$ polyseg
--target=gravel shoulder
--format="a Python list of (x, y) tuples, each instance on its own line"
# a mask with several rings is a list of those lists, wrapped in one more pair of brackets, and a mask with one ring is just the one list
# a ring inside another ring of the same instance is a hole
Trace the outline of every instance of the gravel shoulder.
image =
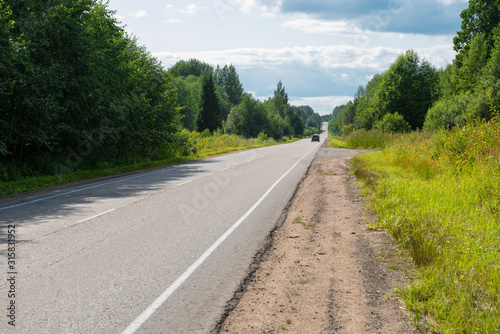
[(354, 176), (349, 175), (350, 164), (347, 157), (333, 158), (319, 154), (311, 166), (308, 174), (298, 189), (290, 207), (285, 222), (274, 234), (272, 245), (263, 257), (258, 269), (254, 272), (239, 303), (222, 324), (220, 333), (414, 333), (412, 325), (403, 304), (394, 294), (395, 287), (407, 284), (405, 269), (409, 266), (401, 257), (390, 236), (384, 232), (368, 230), (367, 225), (372, 217), (366, 213), (365, 206), (355, 182)]

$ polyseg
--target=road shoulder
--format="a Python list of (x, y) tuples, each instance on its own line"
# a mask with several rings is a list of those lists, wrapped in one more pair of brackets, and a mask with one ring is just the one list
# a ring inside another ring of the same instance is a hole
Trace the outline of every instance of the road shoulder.
[(350, 166), (347, 158), (317, 158), (312, 164), (308, 174), (297, 191), (284, 223), (275, 233), (273, 242), (253, 276), (237, 306), (226, 319), (220, 333), (412, 333), (411, 322), (398, 298), (394, 294), (394, 287), (408, 284), (403, 269), (408, 266), (400, 257), (391, 237), (384, 232), (368, 230), (367, 223), (372, 218), (368, 215), (353, 176), (349, 175)]

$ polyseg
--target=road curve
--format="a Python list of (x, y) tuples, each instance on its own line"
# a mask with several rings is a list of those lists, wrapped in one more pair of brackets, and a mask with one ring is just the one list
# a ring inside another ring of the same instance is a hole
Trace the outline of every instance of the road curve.
[[(293, 143), (240, 152), (52, 192), (0, 204), (0, 257), (5, 278), (0, 287), (0, 306), (7, 312), (0, 324), (0, 333), (208, 333), (221, 317), (227, 304), (247, 274), (256, 252), (262, 249), (321, 145), (306, 139)], [(327, 135), (323, 131), (321, 143)]]

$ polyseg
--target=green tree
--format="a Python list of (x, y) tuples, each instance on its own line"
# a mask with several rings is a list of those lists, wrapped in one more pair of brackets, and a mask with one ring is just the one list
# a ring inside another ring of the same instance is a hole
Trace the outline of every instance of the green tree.
[(234, 106), (240, 103), (243, 97), (243, 93), (244, 91), (243, 86), (239, 80), (239, 76), (233, 64), (229, 65), (231, 66), (226, 65), (221, 69), (218, 65), (215, 71), (215, 79), (217, 84), (223, 88), (227, 95), (228, 99), (232, 106)]
[(198, 77), (206, 76), (214, 74), (214, 70), (212, 66), (199, 60), (195, 59), (191, 59), (186, 61), (182, 60), (173, 65), (168, 71), (172, 76), (177, 77), (181, 76), (184, 77), (191, 75)]
[(8, 79), (0, 78), (0, 95), (8, 96), (0, 102), (0, 151), (9, 153), (0, 163), (14, 163), (20, 166), (29, 166), (26, 170), (46, 173), (53, 161), (64, 161), (68, 155), (79, 155), (78, 164), (85, 158), (85, 163), (89, 165), (101, 158), (110, 161), (125, 156), (151, 156), (175, 143), (179, 125), (172, 79), (163, 69), (159, 61), (154, 58), (119, 26), (114, 14), (102, 0), (50, 0), (44, 1), (26, 0), (22, 1), (0, 1), (1, 20), (0, 37), (0, 72), (5, 70)]
[(224, 125), (225, 132), (247, 137), (248, 138), (252, 137), (256, 138), (258, 134), (262, 132), (266, 133), (268, 127), (265, 109), (261, 106), (259, 102), (246, 93), (243, 97), (242, 102), (236, 106), (232, 108), (227, 120)]
[(409, 132), (411, 130), (409, 125), (400, 114), (397, 113), (393, 114), (386, 114), (380, 121), (376, 123), (375, 128), (383, 130), (388, 132), (401, 133)]
[(422, 128), (427, 111), (438, 98), (438, 80), (439, 78), (437, 70), (425, 60), (421, 61), (416, 52), (412, 50), (410, 50), (399, 56), (396, 60), (384, 74), (377, 93), (378, 100), (376, 108), (379, 119), (387, 113), (393, 114), (398, 113), (403, 116), (413, 129)]
[(212, 132), (221, 127), (223, 119), (222, 119), (220, 106), (216, 91), (213, 75), (208, 75), (203, 78), (202, 89), (202, 93), (200, 103), (200, 109), (196, 123), (197, 123), (197, 130), (201, 132), (206, 129)]
[(277, 87), (275, 91), (274, 90), (273, 104), (275, 109), (278, 113), (283, 119), (286, 115), (285, 109), (288, 104), (288, 95), (285, 90), (285, 88), (280, 80), (277, 85)]
[(462, 54), (468, 51), (468, 49), (473, 39), (482, 34), (490, 47), (493, 47), (493, 31), (498, 25), (500, 21), (500, 0), (469, 0), (469, 7), (461, 12), (460, 16), (462, 19), (461, 30), (457, 32), (457, 36), (453, 39), (454, 45), (454, 50)]
[(369, 130), (374, 126), (375, 122), (379, 120), (383, 116), (379, 114), (381, 111), (377, 110), (376, 106), (378, 105), (378, 94), (379, 90), (383, 77), (381, 74), (377, 74), (367, 83), (366, 87), (359, 87), (354, 101), (356, 112), (356, 118), (360, 123), (360, 127), (364, 129)]
[(200, 102), (202, 87), (201, 78), (191, 75), (187, 77), (174, 77), (173, 82), (176, 88), (178, 102), (183, 125), (187, 130), (194, 131), (196, 128), (196, 118), (199, 112)]
[(333, 110), (329, 118), (328, 123), (328, 131), (332, 133), (335, 130), (340, 130), (342, 127), (342, 114), (346, 106), (347, 105), (339, 105), (341, 106), (336, 106)]

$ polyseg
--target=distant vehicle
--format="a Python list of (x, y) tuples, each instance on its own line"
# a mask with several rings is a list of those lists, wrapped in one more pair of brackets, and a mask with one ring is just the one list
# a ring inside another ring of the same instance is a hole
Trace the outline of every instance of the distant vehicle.
[(314, 141), (320, 142), (320, 136), (317, 134), (313, 134), (312, 137), (311, 142), (315, 142)]

